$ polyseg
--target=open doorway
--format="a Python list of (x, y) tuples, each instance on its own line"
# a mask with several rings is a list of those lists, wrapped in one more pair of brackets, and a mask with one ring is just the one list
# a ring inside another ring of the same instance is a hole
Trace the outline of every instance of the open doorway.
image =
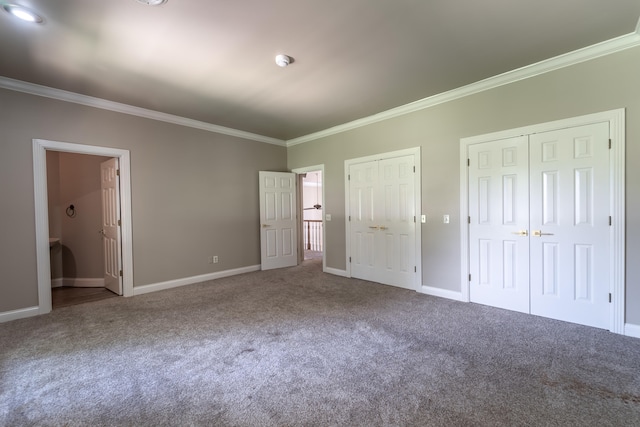
[[(121, 215), (116, 222), (117, 226), (120, 230), (121, 244), (116, 245), (121, 252), (117, 257), (119, 262), (118, 275), (121, 286), (121, 294), (126, 297), (133, 295), (133, 259), (132, 254), (131, 203), (130, 154), (128, 150), (35, 139), (33, 143), (34, 187), (36, 226), (36, 247), (38, 290), (38, 314), (50, 313), (52, 306), (52, 296), (51, 240), (48, 203), (47, 156), (47, 151), (93, 155), (116, 159), (119, 165), (118, 171), (114, 171), (119, 179), (112, 189), (119, 191), (119, 205), (117, 209)], [(98, 237), (105, 230), (95, 230)], [(65, 214), (70, 205), (64, 207)], [(69, 212), (73, 214), (73, 209)]]
[(118, 162), (114, 158), (102, 156), (48, 150), (46, 154), (47, 170), (47, 187), (50, 251), (52, 309), (96, 301), (117, 296), (117, 289), (109, 289), (106, 283), (105, 272), (107, 268), (108, 258), (105, 253), (108, 249), (103, 223), (106, 200), (102, 183), (102, 171), (104, 162)]
[(302, 190), (301, 188), (302, 200), (302, 242), (303, 246), (304, 260), (315, 259), (322, 259), (324, 252), (324, 231), (323, 214), (324, 210), (323, 189), (323, 171), (319, 169), (301, 174)]

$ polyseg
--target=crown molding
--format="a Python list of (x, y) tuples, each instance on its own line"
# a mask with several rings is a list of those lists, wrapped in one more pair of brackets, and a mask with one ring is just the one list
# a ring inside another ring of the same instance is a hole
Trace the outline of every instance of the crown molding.
[(285, 146), (287, 142), (283, 140), (212, 124), (179, 116), (174, 115), (116, 102), (63, 90), (0, 76), (0, 88), (16, 91), (63, 101), (135, 116), (164, 122), (226, 135), (276, 145)]
[(407, 114), (488, 90), (584, 62), (634, 47), (640, 46), (640, 20), (635, 32), (545, 60), (467, 85), (369, 116), (313, 133), (286, 141), (286, 146), (289, 147), (308, 142)]

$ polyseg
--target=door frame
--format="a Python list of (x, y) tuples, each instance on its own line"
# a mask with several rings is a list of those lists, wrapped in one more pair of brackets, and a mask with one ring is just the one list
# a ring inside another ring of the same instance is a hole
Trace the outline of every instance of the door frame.
[[(468, 188), (468, 149), (470, 145), (502, 139), (604, 122), (608, 122), (611, 142), (610, 171), (610, 209), (612, 220), (610, 231), (611, 257), (610, 262), (611, 268), (609, 280), (611, 295), (609, 331), (624, 335), (625, 307), (626, 298), (625, 293), (625, 182), (625, 108), (618, 109), (538, 124), (460, 139), (460, 218), (469, 217)], [(461, 301), (470, 302), (469, 277), (470, 270), (469, 247), (469, 225), (467, 221), (460, 221), (461, 249)]]
[(121, 234), (123, 281), (123, 297), (133, 296), (133, 269), (131, 191), (131, 177), (130, 154), (128, 150), (39, 139), (32, 139), (33, 156), (34, 191), (35, 213), (36, 253), (38, 292), (38, 314), (46, 314), (52, 311), (49, 245), (49, 230), (46, 159), (46, 151), (52, 151), (112, 157), (119, 158), (120, 178), (120, 204), (122, 225), (120, 230)]
[[(327, 211), (326, 207), (325, 188), (325, 169), (324, 164), (292, 169), (292, 172), (298, 175), (297, 183), (300, 183), (299, 175), (310, 172), (320, 171), (322, 178), (322, 240), (323, 244), (322, 267), (323, 272), (326, 272), (326, 252), (327, 248), (326, 241), (326, 226), (325, 222), (326, 220), (325, 215)], [(298, 185), (298, 209), (300, 213), (298, 220), (298, 230), (302, 230), (303, 218), (303, 189), (301, 185)], [(298, 251), (302, 250), (304, 253), (303, 240), (304, 237), (300, 231), (298, 238)]]
[(422, 210), (421, 185), (421, 146), (407, 149), (388, 152), (357, 158), (345, 160), (344, 166), (345, 204), (345, 226), (346, 234), (345, 238), (346, 248), (345, 252), (346, 256), (345, 260), (346, 264), (346, 277), (352, 277), (351, 270), (351, 264), (349, 260), (351, 256), (351, 243), (349, 215), (350, 215), (350, 196), (349, 173), (350, 166), (354, 164), (405, 156), (413, 155), (415, 168), (414, 181), (414, 193), (416, 222), (415, 237), (415, 252), (416, 278), (413, 289), (419, 292), (422, 288), (422, 260), (421, 247), (422, 239), (421, 214)]

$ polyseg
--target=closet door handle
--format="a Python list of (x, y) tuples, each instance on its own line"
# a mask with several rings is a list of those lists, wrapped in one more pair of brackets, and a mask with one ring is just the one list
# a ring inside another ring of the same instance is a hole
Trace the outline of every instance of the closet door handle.
[(386, 230), (389, 228), (385, 226), (380, 226), (380, 228), (379, 226), (380, 230)]
[(528, 230), (519, 230), (521, 231), (513, 232), (511, 233), (514, 234), (521, 236), (528, 236)]
[(370, 229), (375, 229), (377, 230), (381, 228), (378, 226), (369, 226)]
[(553, 233), (544, 233), (540, 230), (533, 230), (532, 235), (536, 237), (542, 237), (544, 235), (553, 235)]

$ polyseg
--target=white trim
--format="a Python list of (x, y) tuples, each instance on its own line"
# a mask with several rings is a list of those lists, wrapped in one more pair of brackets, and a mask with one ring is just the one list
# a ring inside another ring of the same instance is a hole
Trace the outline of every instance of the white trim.
[(342, 270), (334, 268), (328, 267), (323, 271), (326, 273), (338, 276), (345, 277), (349, 277), (349, 276), (346, 270)]
[(36, 250), (38, 288), (38, 300), (39, 314), (49, 313), (51, 309), (51, 288), (49, 246), (49, 231), (47, 193), (46, 150), (112, 157), (119, 157), (120, 171), (121, 225), (122, 249), (123, 286), (123, 296), (128, 297), (133, 295), (133, 252), (131, 198), (131, 187), (130, 154), (128, 150), (63, 142), (34, 139), (32, 143), (33, 151), (34, 192), (35, 212)]
[(640, 338), (640, 325), (630, 324), (628, 323), (624, 325), (624, 335), (631, 337), (638, 338)]
[(412, 148), (383, 153), (352, 159), (345, 160), (344, 165), (345, 205), (345, 225), (346, 237), (345, 241), (346, 245), (345, 257), (347, 277), (351, 277), (351, 266), (349, 260), (351, 254), (349, 218), (350, 198), (349, 187), (349, 169), (351, 165), (359, 163), (405, 156), (414, 155), (414, 161), (415, 170), (414, 179), (414, 189), (416, 225), (415, 232), (415, 262), (416, 272), (415, 279), (414, 288), (417, 292), (422, 282), (422, 223), (418, 220), (421, 218), (422, 200), (422, 196), (421, 185), (422, 181), (421, 166), (421, 146)]
[(259, 271), (262, 267), (259, 265), (240, 268), (205, 274), (157, 283), (139, 286), (134, 287), (134, 295), (140, 295), (153, 292), (199, 283), (226, 277), (252, 272)]
[(461, 292), (454, 291), (440, 288), (422, 285), (418, 290), (418, 292), (428, 295), (436, 297), (444, 298), (457, 301), (463, 301), (464, 303), (463, 297)]
[(447, 102), (516, 82), (621, 51), (640, 46), (640, 20), (636, 32), (625, 35), (571, 52), (513, 70), (464, 86), (369, 116), (313, 133), (286, 141), (286, 146), (289, 147), (344, 132), (375, 123), (411, 113)]
[(125, 104), (94, 97), (54, 88), (0, 76), (0, 88), (16, 91), (53, 99), (87, 106), (120, 113), (174, 124), (220, 134), (282, 146), (286, 145), (284, 140), (274, 138), (204, 122), (174, 115)]
[(38, 307), (31, 307), (5, 312), (0, 313), (0, 323), (6, 322), (19, 319), (36, 316), (40, 313)]
[[(610, 315), (610, 331), (619, 334), (624, 334), (625, 302), (625, 148), (626, 143), (625, 128), (625, 109), (618, 109), (534, 125), (466, 138), (460, 139), (460, 218), (463, 219), (469, 216), (468, 203), (468, 178), (467, 155), (469, 145), (501, 139), (604, 122), (609, 122), (610, 136), (612, 141), (610, 170), (611, 170), (611, 203), (612, 224), (610, 235), (612, 260), (610, 278), (611, 292), (613, 296)], [(469, 302), (469, 250), (468, 221), (460, 220), (461, 244), (461, 293), (464, 301)]]
[[(62, 282), (64, 287), (74, 287), (97, 288), (105, 287), (105, 278), (63, 278)], [(53, 282), (51, 287), (55, 287), (53, 284)]]
[[(322, 232), (323, 254), (322, 258), (323, 272), (326, 272), (327, 268), (326, 263), (326, 251), (328, 246), (326, 242), (326, 225), (325, 220), (327, 212), (327, 208), (325, 194), (325, 176), (324, 163), (319, 165), (311, 166), (299, 168), (292, 169), (292, 172), (296, 174), (301, 174), (309, 172), (317, 171), (321, 171), (322, 179), (322, 221)], [(303, 195), (302, 193), (304, 190), (300, 189), (301, 202)], [(300, 218), (303, 219), (303, 214), (300, 212)]]

